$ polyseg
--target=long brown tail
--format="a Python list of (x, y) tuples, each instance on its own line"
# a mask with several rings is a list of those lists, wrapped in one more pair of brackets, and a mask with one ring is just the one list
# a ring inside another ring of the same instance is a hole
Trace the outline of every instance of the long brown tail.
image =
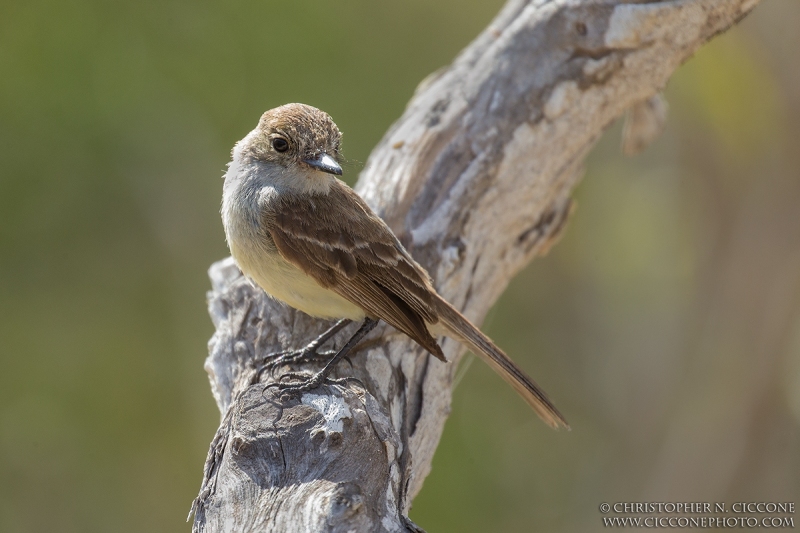
[(569, 425), (549, 399), (542, 389), (499, 348), (464, 316), (443, 299), (439, 298), (437, 309), (442, 326), (450, 332), (457, 339), (468, 346), (474, 353), (478, 355), (521, 395), (544, 422), (554, 428), (564, 427), (569, 429)]

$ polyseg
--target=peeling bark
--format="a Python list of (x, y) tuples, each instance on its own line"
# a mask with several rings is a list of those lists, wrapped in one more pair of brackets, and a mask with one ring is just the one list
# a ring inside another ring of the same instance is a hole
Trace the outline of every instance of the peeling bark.
[[(510, 0), (488, 28), (449, 66), (423, 80), (406, 110), (371, 154), (356, 189), (389, 224), (418, 261), (432, 274), (438, 291), (478, 324), (512, 277), (534, 257), (546, 253), (563, 231), (571, 209), (570, 194), (579, 181), (583, 160), (605, 128), (632, 107), (625, 151), (636, 152), (654, 139), (663, 125), (666, 110), (658, 95), (675, 69), (703, 44), (744, 17), (759, 0), (693, 0), (629, 3), (610, 0), (536, 1)], [(262, 355), (304, 345), (329, 325), (269, 299), (243, 277), (230, 258), (211, 266), (210, 314), (216, 328), (205, 365), (223, 418), (208, 455), (201, 492), (191, 508), (195, 514), (193, 531), (420, 531), (406, 515), (429, 470), (450, 407), (452, 382), (463, 348), (448, 338), (441, 345), (450, 363), (439, 362), (398, 332), (381, 324), (337, 370), (337, 377), (353, 377), (344, 384), (327, 386), (292, 401), (281, 401), (268, 386), (282, 373), (258, 376), (255, 369)]]

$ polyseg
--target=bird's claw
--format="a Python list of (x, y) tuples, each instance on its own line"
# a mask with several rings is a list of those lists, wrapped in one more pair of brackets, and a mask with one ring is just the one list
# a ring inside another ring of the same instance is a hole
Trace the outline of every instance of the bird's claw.
[[(324, 384), (335, 384), (342, 380), (332, 379), (320, 372), (310, 376), (300, 373), (290, 372), (280, 376), (280, 381), (265, 386), (264, 390), (272, 388), (277, 388), (280, 392), (281, 396), (286, 396), (295, 397), (319, 387)], [(282, 380), (288, 378), (297, 380), (287, 383)]]
[(364, 388), (363, 383), (355, 377), (331, 378), (323, 372), (319, 372), (313, 375), (291, 372), (281, 375), (280, 380), (283, 380), (287, 378), (297, 380), (288, 383), (281, 381), (264, 386), (264, 391), (271, 388), (276, 388), (282, 397), (297, 397), (302, 394), (318, 388), (323, 385), (331, 385), (344, 386), (350, 382), (355, 382)]
[(300, 350), (287, 350), (271, 353), (264, 356), (258, 365), (254, 380), (259, 381), (264, 372), (269, 371), (271, 375), (274, 370), (282, 366), (295, 364), (299, 363), (310, 362), (316, 359), (325, 359), (335, 355), (336, 351), (319, 351), (319, 343), (313, 342)]
[(307, 362), (317, 359), (323, 359), (332, 357), (336, 352), (331, 350), (325, 351), (318, 351), (317, 346), (308, 346), (298, 350), (287, 350), (266, 355), (262, 360), (259, 372), (262, 373), (266, 370), (272, 370), (281, 366)]

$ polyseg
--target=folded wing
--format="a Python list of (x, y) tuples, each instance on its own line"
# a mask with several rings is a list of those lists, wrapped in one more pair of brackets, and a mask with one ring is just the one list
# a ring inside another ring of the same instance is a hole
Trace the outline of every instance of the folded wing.
[(434, 296), (428, 275), (408, 254), (385, 223), (373, 213), (361, 198), (346, 185), (336, 182), (328, 195), (282, 196), (273, 219), (264, 221), (270, 237), (281, 255), (319, 283), (365, 310), (368, 316), (384, 320), (410, 337), (438, 358), (446, 360), (434, 337), (429, 333), (426, 323), (437, 323), (438, 317), (433, 306)]

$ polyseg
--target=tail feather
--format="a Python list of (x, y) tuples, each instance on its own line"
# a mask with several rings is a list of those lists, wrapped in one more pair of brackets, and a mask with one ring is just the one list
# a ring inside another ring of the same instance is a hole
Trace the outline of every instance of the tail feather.
[(459, 312), (443, 299), (439, 298), (437, 303), (437, 309), (442, 326), (478, 355), (521, 395), (544, 422), (554, 428), (564, 427), (569, 429), (569, 425), (541, 388), (498, 347), (484, 334)]

